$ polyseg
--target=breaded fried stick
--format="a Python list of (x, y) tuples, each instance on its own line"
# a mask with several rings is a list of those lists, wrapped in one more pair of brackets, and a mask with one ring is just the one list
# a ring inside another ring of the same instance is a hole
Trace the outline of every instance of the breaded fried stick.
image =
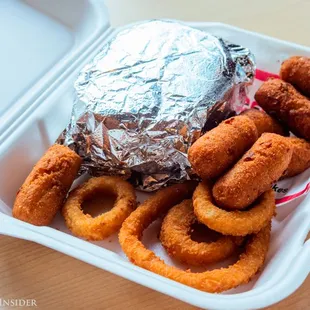
[(250, 205), (262, 194), (270, 188), (272, 184), (280, 178), (288, 166), (292, 156), (292, 150), (289, 143), (285, 137), (276, 134), (266, 133), (259, 138), (253, 146), (236, 164), (236, 165), (216, 182), (212, 190), (214, 198), (218, 206), (230, 209), (244, 209)]
[(286, 136), (288, 135), (288, 131), (283, 128), (278, 121), (274, 119), (270, 116), (264, 112), (253, 108), (254, 109), (245, 110), (240, 114), (248, 117), (254, 122), (258, 132), (259, 137), (260, 136), (265, 132), (274, 133), (281, 135)]
[(297, 136), (302, 137), (309, 141), (310, 139), (310, 100), (302, 95), (291, 85), (279, 79), (268, 79), (259, 89), (255, 95), (255, 99), (260, 106), (269, 114), (276, 117), (288, 126), (291, 131)]
[(229, 168), (251, 147), (258, 137), (256, 126), (252, 120), (245, 116), (235, 116), (237, 117), (232, 117), (222, 122), (216, 127), (205, 134), (196, 141), (189, 149), (188, 156), (190, 162), (195, 172), (203, 179), (213, 179), (223, 174)]
[(304, 95), (310, 97), (310, 58), (301, 56), (293, 56), (283, 62), (281, 66), (280, 73), (280, 77), (285, 81), (293, 85), (297, 89)]
[(283, 178), (285, 178), (292, 177), (301, 173), (310, 167), (310, 143), (303, 139), (298, 138), (294, 137), (290, 137), (288, 138), (287, 138), (291, 146), (293, 153), (292, 151), (292, 156), (291, 160), (287, 169), (284, 173), (282, 177)]
[(43, 156), (37, 163), (21, 187), (17, 194), (13, 209), (13, 216), (18, 219), (36, 225), (41, 226), (50, 224), (57, 212), (61, 207), (68, 192), (77, 174), (81, 164), (81, 159), (77, 154), (67, 147), (55, 144), (49, 148)]

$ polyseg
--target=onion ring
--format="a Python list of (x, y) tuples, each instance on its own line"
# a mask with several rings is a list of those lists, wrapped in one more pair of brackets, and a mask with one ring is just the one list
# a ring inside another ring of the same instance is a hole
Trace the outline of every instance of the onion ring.
[[(118, 177), (108, 176), (104, 176), (102, 177), (92, 178), (71, 192), (62, 210), (63, 215), (67, 226), (76, 236), (82, 237), (88, 240), (102, 240), (118, 230), (121, 226), (123, 222), (136, 207), (136, 200), (134, 188), (129, 183)], [(82, 206), (83, 201), (99, 192), (110, 192), (116, 195), (116, 200), (112, 209), (108, 212), (102, 214), (96, 217), (83, 213)]]
[(197, 187), (194, 193), (193, 198), (194, 212), (200, 222), (212, 229), (225, 235), (240, 236), (244, 236), (249, 234), (256, 233), (268, 224), (274, 215), (275, 213), (275, 195), (272, 189), (269, 190), (262, 194), (249, 210), (244, 210), (228, 211), (218, 208), (213, 202), (211, 191), (211, 186), (206, 182), (202, 182)]
[(170, 256), (183, 263), (186, 263), (195, 266), (199, 266), (220, 261), (228, 257), (238, 248), (234, 241), (234, 237), (228, 236), (220, 236), (215, 242), (197, 242), (191, 239), (190, 231), (192, 226), (197, 220), (193, 210), (192, 200), (185, 200), (171, 209), (165, 217), (161, 227), (160, 238), (162, 244)]
[(268, 250), (270, 237), (270, 225), (268, 225), (257, 234), (250, 237), (245, 246), (245, 251), (240, 255), (239, 259), (235, 264), (228, 267), (200, 273), (195, 273), (181, 270), (175, 267), (166, 265), (165, 262), (158, 257), (150, 250), (146, 249), (140, 240), (145, 229), (165, 211), (171, 207), (176, 200), (185, 198), (186, 191), (184, 187), (180, 189), (183, 184), (179, 184), (178, 187), (172, 186), (160, 191), (137, 208), (124, 222), (119, 234), (119, 239), (122, 249), (130, 260), (136, 265), (170, 279), (203, 291), (212, 292), (210, 293), (221, 292), (236, 287), (241, 284), (247, 283), (259, 270), (263, 264)]

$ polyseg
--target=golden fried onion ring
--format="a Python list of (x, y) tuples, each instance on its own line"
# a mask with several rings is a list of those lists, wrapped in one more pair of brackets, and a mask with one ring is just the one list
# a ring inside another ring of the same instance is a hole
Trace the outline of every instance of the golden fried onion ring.
[(230, 256), (238, 248), (233, 236), (220, 236), (215, 242), (197, 242), (191, 239), (191, 235), (190, 234), (192, 226), (197, 220), (193, 210), (192, 200), (182, 200), (184, 201), (170, 209), (161, 226), (160, 239), (163, 246), (171, 257), (176, 259), (181, 262), (195, 266), (199, 266), (220, 261)]
[[(88, 240), (102, 240), (118, 230), (121, 226), (123, 222), (136, 207), (136, 198), (134, 188), (129, 183), (118, 177), (108, 176), (104, 176), (102, 177), (92, 178), (71, 192), (62, 210), (63, 215), (67, 226), (72, 232), (76, 236), (82, 237)], [(104, 192), (110, 193), (116, 195), (116, 200), (112, 209), (108, 212), (102, 214), (96, 217), (83, 213), (82, 206), (83, 201), (90, 198), (93, 194), (102, 193), (104, 196)]]
[(275, 198), (273, 190), (271, 189), (267, 191), (260, 196), (249, 210), (226, 211), (218, 207), (213, 203), (211, 187), (207, 182), (201, 182), (197, 187), (194, 193), (193, 198), (194, 212), (198, 220), (199, 221), (207, 226), (211, 229), (226, 235), (239, 236), (244, 236), (249, 234), (256, 233), (268, 224), (274, 215), (275, 213)]
[(241, 254), (239, 259), (235, 264), (228, 267), (200, 273), (193, 273), (181, 270), (175, 267), (166, 265), (165, 262), (158, 257), (150, 250), (146, 249), (140, 240), (145, 229), (164, 212), (175, 204), (186, 197), (186, 184), (180, 184), (169, 187), (158, 192), (135, 210), (124, 222), (119, 234), (119, 239), (122, 249), (130, 260), (135, 264), (143, 268), (173, 280), (195, 288), (201, 290), (214, 293), (225, 291), (247, 282), (256, 274), (263, 264), (269, 246), (270, 232), (270, 225), (268, 225), (257, 234), (250, 237), (245, 246), (245, 251)]

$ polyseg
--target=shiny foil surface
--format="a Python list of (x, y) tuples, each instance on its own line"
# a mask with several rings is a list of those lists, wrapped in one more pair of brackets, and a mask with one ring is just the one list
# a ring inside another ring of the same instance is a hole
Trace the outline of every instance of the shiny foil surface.
[(246, 88), (254, 79), (255, 65), (253, 56), (249, 50), (238, 45), (227, 42), (210, 34), (176, 22), (168, 21), (154, 20), (134, 25), (119, 32), (80, 73), (75, 83), (76, 95), (77, 99), (74, 104), (70, 123), (56, 142), (67, 145), (78, 153), (84, 160), (80, 173), (87, 172), (92, 175), (119, 175), (130, 179), (137, 188), (146, 191), (153, 191), (169, 183), (184, 181), (193, 177), (187, 157), (187, 149), (201, 133), (211, 129), (224, 119), (234, 114), (245, 101)]

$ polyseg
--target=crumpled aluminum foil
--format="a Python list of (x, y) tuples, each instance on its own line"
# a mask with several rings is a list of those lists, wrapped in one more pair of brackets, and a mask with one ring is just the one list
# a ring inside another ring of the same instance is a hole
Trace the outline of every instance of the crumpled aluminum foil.
[(154, 20), (132, 26), (118, 33), (80, 73), (75, 85), (77, 97), (74, 106), (70, 123), (57, 142), (69, 146), (84, 159), (80, 173), (87, 172), (92, 175), (119, 175), (130, 178), (136, 187), (145, 191), (153, 191), (168, 183), (180, 182), (192, 178), (192, 174), (187, 156), (187, 150), (191, 144), (200, 134), (214, 127), (222, 120), (234, 114), (245, 101), (246, 85), (251, 84), (254, 78), (255, 66), (254, 58), (249, 50), (238, 45), (227, 42), (208, 33), (171, 21)]

